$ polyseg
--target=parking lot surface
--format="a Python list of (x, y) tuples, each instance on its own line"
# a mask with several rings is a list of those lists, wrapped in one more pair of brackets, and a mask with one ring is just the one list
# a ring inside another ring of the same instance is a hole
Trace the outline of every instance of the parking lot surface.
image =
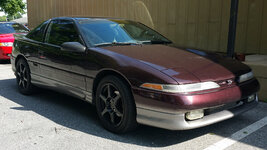
[(215, 150), (224, 149), (231, 150), (240, 149), (244, 150), (261, 149), (267, 149), (267, 103), (260, 103), (256, 108), (234, 118), (209, 126), (197, 129), (185, 131), (172, 131), (141, 125), (133, 132), (121, 135), (113, 134), (103, 129), (99, 123), (97, 117), (96, 112), (94, 107), (87, 103), (66, 95), (47, 90), (41, 89), (36, 93), (30, 96), (21, 95), (17, 90), (15, 76), (11, 69), (11, 65), (7, 63), (1, 63), (0, 69), (0, 150), (13, 150), (17, 149), (30, 150), (34, 150), (83, 149), (95, 149), (99, 150), (104, 149), (128, 150), (133, 149), (181, 149), (186, 150), (217, 149)]

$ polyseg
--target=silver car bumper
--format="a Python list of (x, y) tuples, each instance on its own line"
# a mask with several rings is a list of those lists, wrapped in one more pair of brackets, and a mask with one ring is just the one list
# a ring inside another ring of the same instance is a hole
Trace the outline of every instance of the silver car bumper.
[(249, 110), (254, 107), (258, 104), (258, 99), (257, 95), (255, 100), (249, 103), (246, 103), (242, 105), (229, 109), (224, 110), (204, 116), (203, 118), (192, 121), (187, 121), (185, 118), (185, 113), (175, 114), (165, 113), (146, 109), (138, 108), (137, 109), (137, 121), (138, 123), (156, 127), (172, 130), (185, 130), (197, 128), (205, 126), (212, 124), (231, 118), (248, 110)]

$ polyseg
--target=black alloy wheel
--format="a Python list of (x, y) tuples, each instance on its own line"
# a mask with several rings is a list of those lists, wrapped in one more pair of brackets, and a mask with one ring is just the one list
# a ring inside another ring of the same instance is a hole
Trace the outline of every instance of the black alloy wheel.
[(111, 83), (108, 83), (104, 84), (100, 95), (99, 95), (101, 103), (101, 116), (105, 117), (104, 118), (115, 126), (116, 126), (120, 125), (123, 117), (123, 114), (124, 110), (123, 110), (121, 97), (119, 92), (114, 85), (110, 84)]
[(96, 100), (97, 113), (103, 126), (108, 130), (115, 133), (122, 133), (127, 132), (135, 128), (137, 123), (136, 122), (136, 110), (132, 95), (129, 89), (124, 82), (117, 77), (115, 76), (108, 76), (103, 79), (100, 83), (97, 89)]
[(29, 67), (27, 63), (24, 59), (19, 59), (16, 65), (16, 72), (15, 72), (17, 83), (18, 88), (21, 93), (26, 95), (31, 94), (33, 90), (31, 82), (30, 71)]

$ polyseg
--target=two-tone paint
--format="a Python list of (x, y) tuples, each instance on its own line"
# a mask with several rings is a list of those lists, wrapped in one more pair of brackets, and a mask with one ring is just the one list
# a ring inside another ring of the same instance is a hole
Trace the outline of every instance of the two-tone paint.
[[(247, 110), (253, 107), (257, 104), (257, 99), (253, 102), (245, 104), (241, 106), (238, 103), (247, 98), (249, 95), (256, 94), (259, 89), (259, 82), (254, 78), (243, 83), (236, 82), (236, 78), (243, 74), (252, 71), (249, 67), (239, 62), (216, 54), (193, 50), (186, 50), (178, 48), (173, 45), (159, 45), (161, 44), (147, 45), (113, 46), (101, 47), (92, 47), (85, 42), (86, 49), (85, 53), (61, 51), (59, 46), (52, 45), (46, 42), (44, 34), (42, 42), (33, 41), (24, 36), (17, 36), (11, 58), (12, 68), (15, 72), (17, 59), (24, 59), (28, 62), (31, 72), (32, 83), (38, 86), (50, 88), (79, 98), (94, 104), (96, 88), (99, 82), (104, 76), (112, 74), (117, 76), (126, 81), (131, 89), (136, 105), (138, 123), (169, 129), (176, 130), (190, 129), (208, 125), (217, 122), (230, 118)], [(207, 81), (214, 81), (220, 84), (220, 88), (205, 91), (183, 94), (159, 92), (146, 89), (139, 87), (144, 83), (173, 84), (185, 84), (202, 82)], [(239, 107), (236, 107), (207, 115), (204, 118), (193, 121), (187, 121), (185, 118), (185, 113), (192, 110), (203, 109), (209, 109), (233, 103)], [(62, 18), (65, 19), (69, 19), (75, 22), (79, 18)], [(76, 23), (77, 29), (80, 28)]]

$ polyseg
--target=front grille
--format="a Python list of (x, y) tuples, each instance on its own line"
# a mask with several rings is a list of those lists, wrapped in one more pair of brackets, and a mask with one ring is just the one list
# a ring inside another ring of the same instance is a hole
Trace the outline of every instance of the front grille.
[(244, 105), (246, 103), (247, 99), (245, 99), (238, 101), (234, 102), (219, 106), (210, 108), (204, 110), (205, 115), (209, 115), (215, 113), (225, 110), (227, 110), (237, 107)]

